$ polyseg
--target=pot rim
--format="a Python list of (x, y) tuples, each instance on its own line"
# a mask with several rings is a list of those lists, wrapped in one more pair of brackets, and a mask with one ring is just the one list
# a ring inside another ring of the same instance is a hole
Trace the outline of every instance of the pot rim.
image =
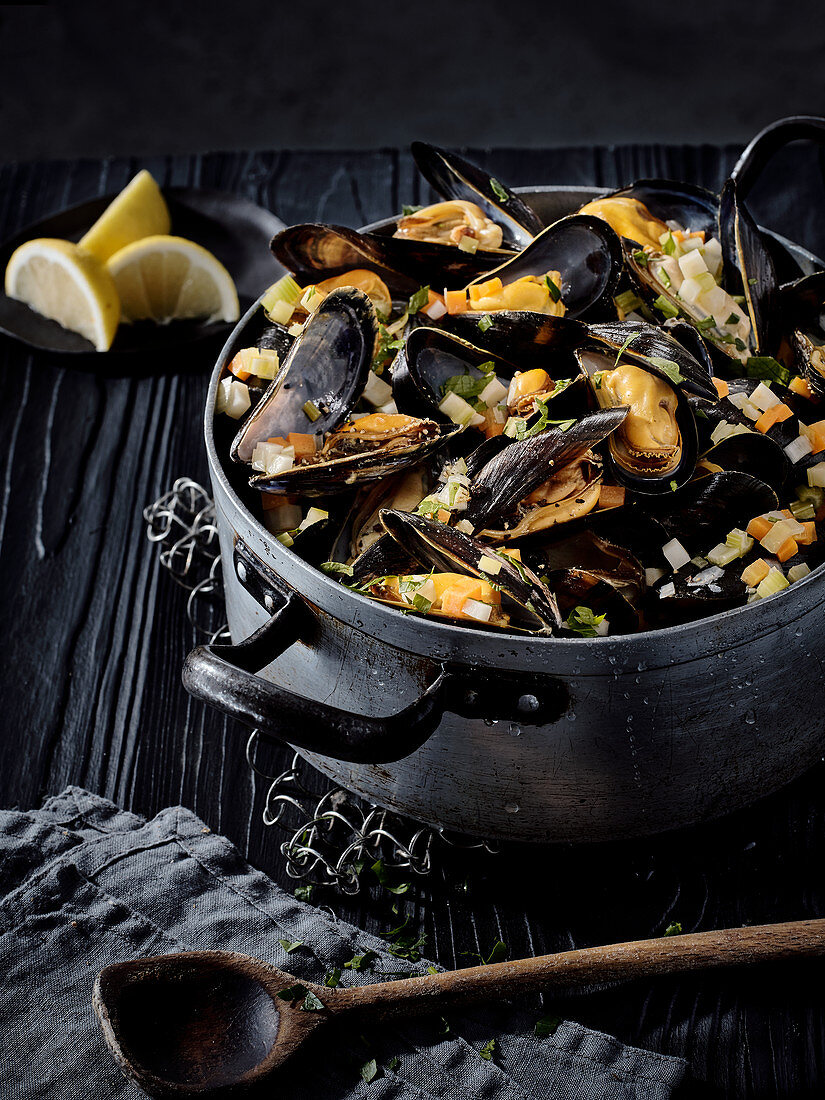
[[(204, 437), (211, 476), (263, 545), (274, 569), (302, 598), (311, 592), (311, 603), (336, 618), (360, 619), (359, 610), (368, 611), (382, 639), (399, 649), (393, 635), (403, 621), (407, 638), (412, 635), (421, 654), (438, 660), (471, 643), (479, 664), (485, 663), (482, 650), (499, 647), (515, 658), (514, 667), (525, 664), (520, 658), (540, 646), (545, 653), (579, 657), (584, 651), (605, 658), (617, 650), (629, 661), (658, 649), (664, 668), (670, 664), (666, 656), (671, 642), (688, 649), (698, 658), (715, 649), (732, 650), (780, 629), (789, 622), (825, 604), (825, 562), (804, 578), (777, 595), (688, 623), (662, 627), (635, 634), (588, 638), (569, 638), (483, 630), (405, 614), (348, 589), (308, 563), (278, 541), (247, 508), (233, 489), (216, 446), (213, 428), (215, 401), (219, 376), (239, 335), (257, 314), (263, 294), (238, 321), (221, 350), (211, 374), (204, 410)], [(605, 194), (607, 190), (575, 186), (548, 185), (513, 189), (522, 194), (552, 193)], [(822, 266), (822, 261), (800, 246), (772, 234), (811, 264)], [(364, 227), (364, 231), (385, 227), (396, 219), (384, 219)], [(708, 636), (725, 630), (726, 641)], [(590, 669), (576, 668), (578, 675), (589, 675)], [(730, 633), (738, 634), (741, 641), (731, 642)], [(591, 670), (595, 676), (603, 672), (602, 668)], [(657, 666), (646, 661), (647, 671)], [(805, 598), (817, 594), (819, 601)]]

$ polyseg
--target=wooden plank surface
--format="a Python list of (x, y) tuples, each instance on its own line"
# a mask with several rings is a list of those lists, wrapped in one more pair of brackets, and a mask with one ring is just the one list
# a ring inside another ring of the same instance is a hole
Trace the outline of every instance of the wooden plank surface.
[[(1, 339), (0, 574), (3, 578), (0, 746), (0, 806), (29, 807), (69, 783), (83, 785), (145, 815), (180, 801), (238, 844), (251, 861), (288, 887), (278, 833), (260, 820), (267, 783), (249, 771), (244, 754), (245, 731), (190, 700), (179, 683), (182, 658), (198, 639), (185, 614), (185, 595), (159, 566), (157, 549), (146, 540), (142, 510), (183, 474), (207, 483), (200, 425), (206, 380), (217, 349), (203, 344), (172, 361), (81, 362), (33, 354), (5, 338)], [(429, 935), (427, 951), (446, 967), (468, 963), (462, 952), (488, 951), (500, 937), (513, 957), (659, 934), (674, 920), (688, 930), (818, 916), (825, 913), (822, 873), (825, 826), (824, 768), (819, 767), (787, 791), (720, 824), (644, 842), (588, 848), (508, 849), (499, 855), (446, 859), (400, 903)], [(793, 1097), (820, 1095), (825, 1083), (825, 1041), (819, 963), (727, 974), (693, 975), (598, 992), (563, 1005), (565, 1015), (630, 1041), (689, 1058), (694, 1075), (680, 1096)], [(0, 232), (6, 238), (37, 217), (124, 185), (138, 167), (148, 167), (163, 184), (190, 184), (236, 191), (273, 209), (284, 221), (329, 220), (358, 226), (425, 197), (407, 154), (389, 150), (365, 154), (289, 152), (0, 166)], [(717, 188), (736, 155), (732, 148), (640, 148), (474, 152), (473, 157), (512, 184), (536, 182), (616, 185), (642, 175), (682, 176)], [(389, 903), (374, 891), (359, 899), (322, 896), (341, 916), (374, 931), (389, 927)], [(783, 212), (811, 248), (822, 228), (806, 207)], [(273, 774), (285, 767), (289, 754), (264, 747), (257, 760)], [(818, 702), (823, 685), (810, 685)]]

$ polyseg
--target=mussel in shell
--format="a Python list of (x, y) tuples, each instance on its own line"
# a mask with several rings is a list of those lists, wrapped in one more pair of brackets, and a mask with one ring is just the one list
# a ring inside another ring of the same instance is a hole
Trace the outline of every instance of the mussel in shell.
[(600, 408), (623, 408), (626, 414), (617, 430), (611, 434), (607, 446), (610, 467), (618, 482), (641, 493), (671, 492), (688, 481), (693, 474), (697, 457), (698, 443), (694, 419), (686, 398), (664, 368), (648, 359), (626, 351), (614, 360), (598, 352), (581, 351), (576, 354), (582, 371), (590, 381)]
[(486, 217), (503, 229), (503, 246), (520, 250), (542, 231), (543, 224), (534, 211), (513, 191), (496, 179), (457, 155), (424, 142), (413, 142), (411, 148), (417, 166), (422, 174), (439, 194), (448, 199), (469, 201), (480, 207)]
[(501, 591), (504, 603), (515, 610), (509, 617), (513, 623), (540, 632), (552, 632), (562, 625), (555, 597), (528, 567), (502, 553), (497, 553), (480, 541), (452, 527), (418, 516), (392, 510), (382, 510), (381, 519), (387, 532), (407, 551), (426, 568), (444, 572), (458, 571), (493, 583)]
[(415, 210), (399, 219), (393, 237), (407, 240), (459, 247), (474, 252), (478, 249), (485, 251), (502, 251), (503, 232), (501, 227), (485, 215), (475, 203), (457, 199), (450, 199)]
[(422, 462), (463, 429), (455, 425), (445, 426), (430, 420), (399, 414), (374, 413), (345, 423), (328, 434), (322, 448), (315, 455), (288, 469), (274, 474), (263, 473), (251, 478), (250, 485), (266, 492), (323, 496), (340, 492), (348, 488), (385, 477)]

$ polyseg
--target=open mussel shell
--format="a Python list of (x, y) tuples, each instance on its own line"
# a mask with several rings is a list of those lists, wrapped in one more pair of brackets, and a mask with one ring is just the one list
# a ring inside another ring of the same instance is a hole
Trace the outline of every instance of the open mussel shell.
[(273, 238), (270, 248), (277, 259), (300, 280), (314, 282), (360, 268), (376, 272), (394, 294), (407, 298), (423, 284), (457, 289), (501, 263), (502, 253), (478, 251), (472, 254), (450, 245), (396, 238), (385, 233), (362, 233), (344, 226), (308, 223), (287, 228)]
[(702, 553), (721, 540), (733, 527), (746, 527), (753, 517), (778, 508), (778, 496), (774, 489), (759, 479), (747, 473), (732, 470), (723, 471), (698, 478), (671, 495), (647, 499), (644, 506), (666, 532), (668, 539), (677, 538), (693, 553)]
[(598, 575), (580, 567), (572, 567), (551, 571), (543, 578), (556, 597), (562, 619), (566, 620), (577, 607), (585, 606), (597, 616), (604, 615), (609, 627), (608, 634), (613, 635), (636, 633), (640, 626), (639, 614), (618, 589)]
[[(325, 297), (292, 344), (277, 374), (264, 395), (245, 420), (232, 445), (230, 453), (234, 461), (250, 463), (256, 443), (275, 437), (285, 437), (291, 432), (311, 432), (319, 435), (335, 428), (347, 417), (361, 395), (368, 378), (377, 335), (377, 319), (373, 305), (364, 293), (353, 288), (339, 288)], [(313, 422), (303, 409), (309, 401), (320, 414)]]
[[(457, 571), (488, 580), (499, 588), (509, 605), (507, 609), (515, 605), (517, 613), (513, 615), (514, 624), (542, 632), (551, 632), (561, 627), (561, 619), (554, 595), (527, 566), (493, 553), (490, 547), (454, 528), (422, 517), (394, 510), (382, 510), (381, 518), (387, 532), (425, 568), (449, 572)], [(493, 574), (486, 572), (479, 564), (492, 556), (500, 568)]]
[(667, 360), (669, 364), (675, 364), (682, 381), (677, 384), (683, 389), (714, 401), (719, 397), (710, 376), (707, 357), (697, 358), (688, 347), (679, 340), (676, 333), (668, 332), (642, 321), (610, 321), (589, 324), (586, 330), (590, 341), (616, 353), (625, 352), (632, 356), (643, 357), (650, 361), (650, 370), (662, 376), (663, 366), (655, 360)]
[(791, 342), (796, 366), (799, 372), (808, 382), (813, 392), (821, 399), (825, 399), (825, 339), (821, 340), (801, 330), (796, 330), (792, 333)]
[(725, 284), (730, 293), (743, 294), (750, 319), (752, 354), (772, 356), (777, 350), (780, 334), (776, 321), (779, 296), (779, 284), (773, 259), (761, 231), (738, 195), (736, 181), (728, 179), (721, 194), (719, 210), (719, 228), (725, 266)]
[(417, 438), (390, 438), (373, 448), (336, 457), (303, 463), (274, 476), (260, 474), (250, 480), (251, 487), (267, 492), (301, 495), (311, 497), (332, 495), (363, 484), (390, 476), (426, 460), (463, 430), (459, 425), (444, 426), (430, 420), (420, 419), (421, 433)]
[(524, 370), (529, 359), (530, 365), (544, 367), (553, 378), (560, 374), (556, 360), (569, 354), (587, 339), (587, 327), (584, 323), (565, 316), (560, 317), (525, 311), (498, 311), (484, 314), (462, 313), (449, 318), (450, 331), (464, 340), (487, 352), (496, 359), (513, 364), (515, 369)]
[(562, 219), (547, 227), (520, 252), (483, 276), (471, 281), (477, 283), (497, 276), (505, 286), (527, 276), (542, 277), (550, 271), (558, 271), (561, 276), (561, 300), (565, 307), (565, 316), (575, 320), (606, 301), (612, 304), (612, 297), (622, 271), (622, 251), (620, 241), (609, 225), (600, 219), (584, 215), (574, 215)]
[[(539, 575), (572, 569), (581, 569), (613, 586), (633, 607), (639, 604), (646, 588), (645, 569), (641, 562), (631, 551), (588, 528), (572, 530), (561, 528), (561, 537), (545, 542), (539, 546), (525, 544), (524, 557)], [(630, 521), (625, 517), (624, 526)]]
[[(637, 367), (637, 377), (646, 384), (629, 403), (623, 394), (619, 406), (624, 412), (623, 423), (608, 439), (606, 451), (610, 470), (619, 483), (641, 494), (670, 493), (687, 483), (694, 474), (698, 452), (698, 439), (695, 420), (686, 396), (663, 367), (650, 358), (634, 354), (627, 350), (615, 359), (600, 352), (583, 350), (576, 353), (581, 371), (590, 381), (597, 399), (608, 407), (609, 389), (599, 377), (626, 366)], [(649, 413), (653, 404), (659, 409), (656, 420)], [(658, 401), (656, 395), (660, 390), (664, 396)]]
[(613, 408), (600, 410), (584, 417), (565, 431), (554, 427), (530, 438), (513, 442), (492, 458), (471, 481), (469, 505), (463, 516), (477, 529), (492, 529), (505, 521), (532, 492), (557, 472), (582, 459), (589, 450), (597, 446), (620, 426), (626, 415), (627, 409)]
[(782, 492), (787, 483), (791, 467), (791, 463), (780, 445), (773, 439), (764, 434), (752, 430), (745, 433), (729, 436), (703, 453), (699, 462), (717, 466), (723, 470), (734, 470), (749, 474), (770, 486), (778, 493)]
[[(706, 375), (701, 381), (702, 386), (707, 396), (713, 398), (707, 386), (707, 380), (712, 378), (715, 372), (715, 367), (707, 344), (698, 329), (682, 318), (672, 318), (667, 320), (663, 326), (663, 330), (679, 344), (703, 369)], [(686, 383), (686, 388), (691, 389), (690, 385)], [(692, 371), (692, 366), (687, 368)]]
[(513, 191), (496, 179), (457, 155), (424, 142), (413, 142), (411, 148), (412, 154), (421, 173), (438, 193), (446, 198), (470, 201), (479, 206), (487, 217), (501, 226), (504, 236), (504, 244), (515, 249), (522, 249), (543, 230), (543, 224), (536, 213)]
[(781, 312), (786, 328), (786, 334), (791, 350), (796, 371), (807, 379), (813, 391), (821, 398), (825, 398), (825, 271), (819, 271), (781, 287), (780, 295)]
[[(716, 234), (717, 216), (717, 197), (711, 192), (701, 187), (683, 182), (660, 179), (642, 179), (585, 204), (580, 212), (603, 216), (598, 213), (600, 209), (605, 209), (610, 200), (617, 198), (634, 199), (643, 204), (651, 214), (662, 222), (675, 221), (689, 231), (703, 230), (709, 235)], [(630, 234), (622, 234), (632, 240), (636, 240)]]

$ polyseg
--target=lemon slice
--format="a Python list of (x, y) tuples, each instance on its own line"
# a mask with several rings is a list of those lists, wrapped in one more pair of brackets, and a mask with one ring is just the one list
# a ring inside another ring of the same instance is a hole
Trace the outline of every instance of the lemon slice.
[(158, 185), (148, 171), (142, 169), (112, 202), (79, 243), (81, 247), (105, 262), (118, 251), (137, 240), (148, 236), (169, 233), (171, 224), (168, 208)]
[(114, 280), (121, 302), (123, 321), (149, 319), (162, 323), (177, 319), (205, 319), (209, 321), (236, 321), (239, 316), (238, 296), (232, 279), (225, 267), (206, 249), (184, 238), (164, 235), (156, 235), (139, 240), (118, 251), (106, 264)]
[(40, 314), (56, 321), (65, 328), (78, 333), (91, 342), (98, 351), (108, 351), (114, 338), (120, 315), (120, 305), (115, 284), (105, 265), (94, 256), (69, 242), (58, 239), (40, 238), (26, 242), (16, 249), (9, 261), (5, 276), (5, 291), (8, 297), (21, 301)]

